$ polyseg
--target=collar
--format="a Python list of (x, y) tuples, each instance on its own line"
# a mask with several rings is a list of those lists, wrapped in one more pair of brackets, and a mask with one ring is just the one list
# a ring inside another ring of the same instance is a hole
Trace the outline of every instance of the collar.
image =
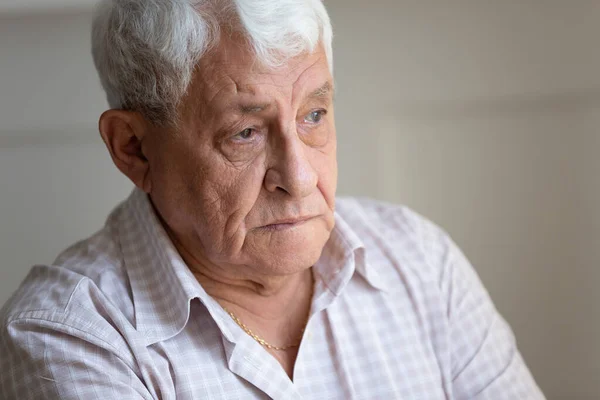
[(377, 270), (369, 261), (367, 257), (367, 250), (363, 242), (340, 213), (335, 212), (335, 226), (318, 262), (314, 265), (314, 271), (324, 283), (336, 296), (340, 295), (347, 284), (352, 278), (356, 272), (364, 278), (373, 288), (383, 291), (389, 291), (386, 282), (377, 271)]
[[(147, 194), (136, 188), (125, 203), (118, 224), (118, 232), (122, 251), (130, 282), (134, 304), (136, 329), (147, 338), (146, 346), (172, 338), (183, 330), (189, 318), (191, 300), (198, 298), (213, 316), (224, 314), (214, 299), (209, 296), (198, 282), (181, 257), (158, 219)], [(233, 342), (233, 337), (226, 324), (218, 323), (227, 339)]]
[[(150, 345), (173, 337), (183, 330), (188, 321), (190, 313), (190, 302), (194, 299), (199, 299), (213, 316), (223, 317), (216, 321), (228, 341), (235, 342), (235, 337), (223, 320), (228, 318), (216, 301), (209, 296), (198, 282), (181, 257), (162, 226), (146, 193), (136, 188), (124, 204), (118, 222), (118, 234), (125, 264), (130, 281), (134, 304), (136, 329), (146, 337), (146, 345)], [(358, 236), (341, 215), (336, 212), (335, 217), (336, 224), (319, 260), (313, 268), (316, 274), (335, 295), (339, 295), (357, 271), (374, 289), (387, 291), (386, 283), (368, 261), (365, 246)]]

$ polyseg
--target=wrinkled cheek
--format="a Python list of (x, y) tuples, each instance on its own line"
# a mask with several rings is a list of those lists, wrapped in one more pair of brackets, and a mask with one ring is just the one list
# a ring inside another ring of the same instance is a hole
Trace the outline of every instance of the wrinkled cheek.
[(233, 262), (240, 259), (245, 245), (247, 232), (246, 220), (255, 203), (260, 191), (260, 187), (256, 190), (250, 190), (241, 186), (233, 186), (221, 192), (214, 190), (210, 196), (205, 195), (205, 199), (199, 211), (202, 215), (202, 223), (198, 228), (201, 232), (206, 250), (211, 253), (214, 259), (224, 262)]

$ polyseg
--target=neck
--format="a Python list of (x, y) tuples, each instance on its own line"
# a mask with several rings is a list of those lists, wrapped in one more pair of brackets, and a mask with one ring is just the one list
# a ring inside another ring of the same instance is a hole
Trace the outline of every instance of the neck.
[(314, 280), (311, 267), (294, 274), (274, 277), (247, 273), (253, 269), (235, 266), (218, 266), (208, 262), (203, 262), (187, 250), (173, 237), (175, 246), (190, 269), (208, 294), (219, 302), (232, 316), (236, 322), (248, 333), (248, 329), (275, 348), (269, 347), (268, 350), (282, 366), (290, 378), (293, 379), (293, 370), (298, 350), (297, 346), (306, 326), (312, 301)]
[(222, 266), (212, 263), (200, 256), (193, 254), (174, 237), (170, 234), (173, 242), (178, 251), (198, 281), (209, 295), (233, 312), (249, 315), (253, 318), (265, 321), (277, 320), (290, 315), (298, 305), (310, 305), (313, 283), (312, 268), (308, 268), (295, 274), (278, 276), (270, 276), (257, 274), (254, 269), (243, 266)]
[(235, 281), (231, 280), (224, 280), (207, 272), (196, 272), (195, 276), (206, 291), (210, 295), (236, 314), (240, 311), (262, 320), (277, 320), (287, 315), (296, 307), (310, 296), (312, 289), (312, 271), (309, 269), (277, 281), (277, 285), (266, 285), (250, 280)]

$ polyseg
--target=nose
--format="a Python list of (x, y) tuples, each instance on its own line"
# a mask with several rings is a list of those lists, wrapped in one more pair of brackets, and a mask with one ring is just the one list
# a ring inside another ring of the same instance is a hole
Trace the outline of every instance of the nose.
[(318, 182), (318, 176), (310, 161), (307, 156), (307, 150), (310, 151), (307, 147), (300, 139), (294, 129), (293, 134), (289, 134), (284, 137), (279, 139), (272, 150), (271, 164), (266, 173), (264, 184), (266, 189), (270, 192), (282, 191), (294, 198), (304, 198), (311, 194), (317, 186)]

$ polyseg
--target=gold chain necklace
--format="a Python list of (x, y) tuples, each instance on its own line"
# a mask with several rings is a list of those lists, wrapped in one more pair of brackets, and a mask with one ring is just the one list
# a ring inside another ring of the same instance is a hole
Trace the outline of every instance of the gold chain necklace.
[(312, 303), (312, 299), (314, 294), (314, 287), (312, 284), (311, 286), (309, 311), (304, 326), (301, 331), (297, 340), (293, 343), (289, 345), (281, 347), (272, 345), (257, 335), (249, 328), (232, 312), (223, 306), (222, 306), (224, 310), (228, 313), (233, 320), (240, 328), (257, 342), (264, 347), (271, 350), (281, 351), (285, 351), (295, 347), (299, 347), (309, 319), (310, 315), (310, 311)]
[(271, 350), (284, 351), (294, 348), (299, 346), (306, 326), (301, 330), (300, 336), (295, 343), (286, 346), (280, 347), (272, 345), (257, 335), (242, 322), (235, 314), (224, 307), (223, 308), (230, 316), (236, 323), (239, 326), (251, 337), (261, 345), (266, 348)]

